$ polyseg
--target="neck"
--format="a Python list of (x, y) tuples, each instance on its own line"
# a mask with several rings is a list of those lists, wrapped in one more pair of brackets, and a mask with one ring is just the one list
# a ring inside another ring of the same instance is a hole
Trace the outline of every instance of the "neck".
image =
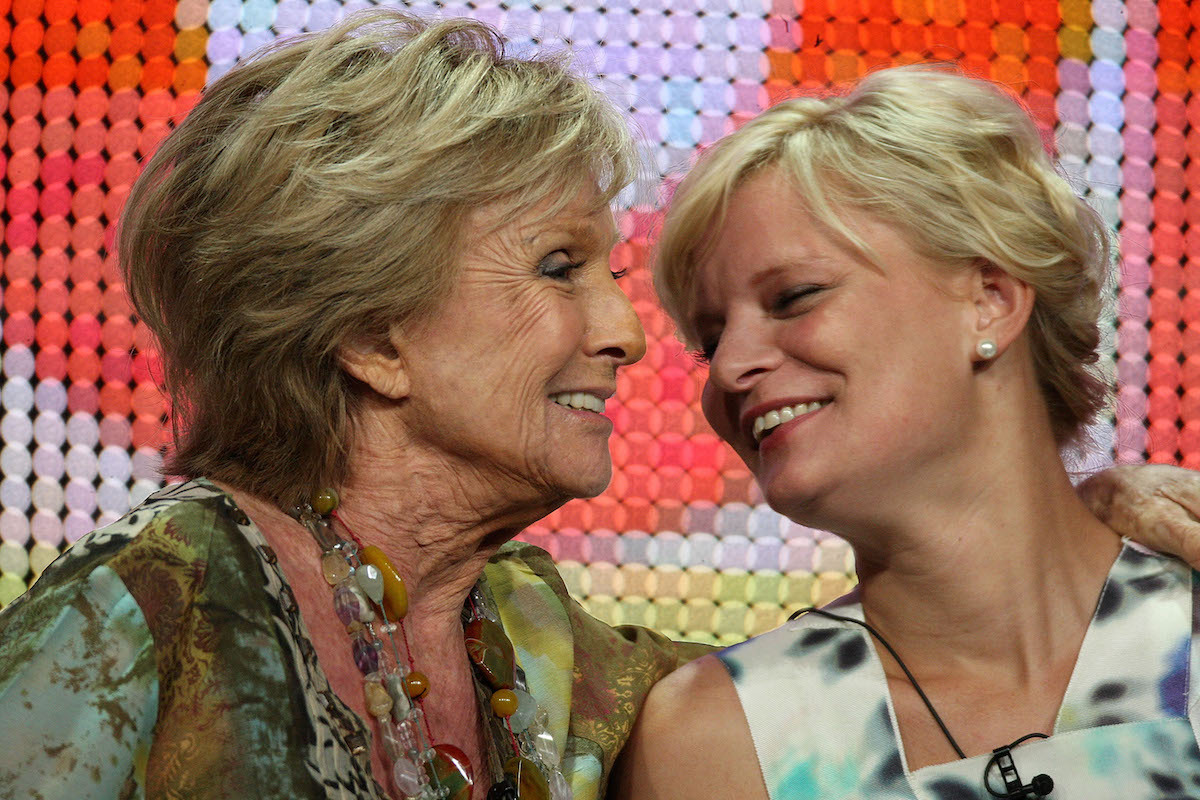
[(938, 476), (923, 476), (910, 486), (898, 513), (841, 531), (855, 548), (864, 613), (898, 650), (916, 674), (933, 679), (943, 675), (995, 675), (1022, 685), (1036, 680), (1050, 664), (1073, 664), (1105, 579), (1120, 546), (1118, 538), (1086, 509), (1073, 490), (1054, 447), (1024, 448), (1017, 441), (1004, 448), (989, 441), (990, 458), (970, 456), (958, 460)]
[[(405, 583), (410, 601), (406, 624), (409, 636), (426, 643), (425, 648), (445, 642), (461, 647), (460, 613), (467, 596), (498, 549), (528, 525), (553, 510), (559, 503), (538, 505), (499, 500), (505, 490), (479, 484), (470, 470), (451, 470), (445, 465), (408, 458), (402, 462), (365, 452), (355, 459), (355, 475), (338, 490), (340, 501), (336, 520), (330, 519), (335, 535), (381, 548)], [(320, 547), (306, 529), (272, 502), (223, 485), (276, 550), (292, 583), (319, 574)]]

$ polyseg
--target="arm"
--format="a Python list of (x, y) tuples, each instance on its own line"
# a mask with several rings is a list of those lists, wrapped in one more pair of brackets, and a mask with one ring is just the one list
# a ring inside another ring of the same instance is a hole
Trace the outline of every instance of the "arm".
[(1116, 466), (1095, 475), (1077, 487), (1080, 496), (1099, 519), (1118, 533), (1150, 548), (1177, 556), (1196, 568), (1200, 568), (1200, 473), (1178, 467), (1154, 464)]
[(742, 800), (768, 798), (751, 735), (735, 689), (723, 664), (715, 656), (707, 656), (686, 665), (662, 680), (652, 689), (627, 744), (616, 763), (609, 788), (610, 796), (618, 800), (683, 800), (687, 798)]
[(69, 800), (80, 797), (115, 797), (145, 790), (145, 769), (157, 712), (158, 681), (153, 644), (140, 609), (113, 570), (100, 565), (84, 576), (57, 582), (64, 570), (48, 571), (31, 592), (0, 613), (0, 729), (5, 732), (0, 764), (0, 784), (11, 796)]

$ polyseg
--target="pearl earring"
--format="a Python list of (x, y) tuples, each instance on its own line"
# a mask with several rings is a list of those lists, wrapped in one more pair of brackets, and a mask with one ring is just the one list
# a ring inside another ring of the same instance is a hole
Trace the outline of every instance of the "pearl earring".
[(976, 344), (976, 351), (979, 356), (985, 360), (989, 360), (996, 356), (998, 348), (994, 340), (988, 339), (983, 339)]

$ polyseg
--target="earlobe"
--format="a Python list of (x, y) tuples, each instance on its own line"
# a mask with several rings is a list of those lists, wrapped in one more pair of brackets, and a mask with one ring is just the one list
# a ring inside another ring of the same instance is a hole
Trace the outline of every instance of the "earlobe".
[(344, 371), (382, 396), (395, 400), (405, 399), (409, 392), (409, 380), (402, 357), (392, 341), (386, 340), (369, 340), (365, 338), (343, 344), (339, 350), (339, 359)]
[(987, 262), (978, 264), (973, 295), (974, 316), (973, 347), (976, 356), (980, 362), (989, 361), (1001, 355), (1022, 332), (1032, 312), (1036, 296), (1035, 290), (1027, 283), (996, 266)]

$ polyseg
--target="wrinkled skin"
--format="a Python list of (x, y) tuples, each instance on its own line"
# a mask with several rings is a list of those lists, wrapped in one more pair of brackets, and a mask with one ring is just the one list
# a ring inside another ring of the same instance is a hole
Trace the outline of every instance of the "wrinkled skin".
[(1118, 465), (1093, 476), (1078, 487), (1080, 495), (1097, 517), (1118, 532), (1150, 548), (1175, 555), (1200, 570), (1200, 473), (1169, 465), (1148, 465)]

